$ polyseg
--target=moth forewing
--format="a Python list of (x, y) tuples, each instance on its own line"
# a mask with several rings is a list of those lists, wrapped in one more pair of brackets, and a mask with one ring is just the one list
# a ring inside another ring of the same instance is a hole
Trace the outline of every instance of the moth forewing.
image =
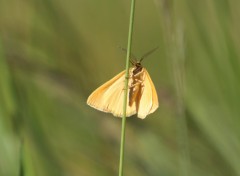
[[(98, 88), (88, 97), (87, 102), (88, 105), (96, 109), (104, 112), (111, 113), (115, 116), (120, 117), (122, 117), (123, 113), (122, 114), (123, 101), (124, 89), (125, 71), (122, 71), (122, 72), (115, 76), (115, 77), (108, 81)], [(127, 111), (126, 116), (130, 116), (136, 113), (135, 102), (132, 107), (128, 106), (127, 107)], [(129, 101), (129, 98), (126, 100)]]
[(152, 91), (152, 97), (153, 97), (152, 101), (153, 105), (152, 103), (152, 109), (151, 107), (150, 113), (152, 113), (159, 107), (158, 96), (154, 85), (149, 74), (147, 72), (146, 76), (149, 78), (147, 78), (149, 81), (151, 85)]
[(108, 81), (98, 88), (93, 92), (90, 95), (87, 100), (87, 104), (99, 110), (103, 111), (104, 107), (103, 102), (104, 102), (106, 97), (105, 96), (106, 91), (112, 86), (117, 83), (116, 81), (120, 79), (125, 73), (125, 71), (122, 71), (122, 72), (115, 76), (115, 77)]
[(144, 118), (149, 114), (154, 112), (158, 107), (158, 99), (156, 91), (151, 79), (146, 69), (144, 67), (143, 69), (145, 77), (144, 82), (143, 80), (144, 89), (142, 93), (141, 98), (139, 100), (138, 117), (143, 119)]

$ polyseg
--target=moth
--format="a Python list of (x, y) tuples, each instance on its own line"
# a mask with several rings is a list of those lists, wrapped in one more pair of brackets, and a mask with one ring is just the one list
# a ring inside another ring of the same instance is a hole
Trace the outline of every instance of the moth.
[[(157, 93), (154, 85), (149, 74), (145, 68), (141, 65), (141, 61), (147, 56), (158, 48), (154, 48), (154, 49), (148, 52), (138, 61), (135, 56), (131, 54), (130, 63), (131, 61), (132, 66), (129, 70), (128, 91), (126, 116), (128, 117), (137, 114), (137, 117), (143, 119), (149, 114), (154, 112), (159, 106)], [(108, 81), (98, 88), (88, 97), (87, 102), (88, 105), (96, 109), (107, 113), (111, 113), (117, 117), (122, 117), (123, 115), (124, 88), (125, 82), (125, 70), (124, 70), (110, 80)]]

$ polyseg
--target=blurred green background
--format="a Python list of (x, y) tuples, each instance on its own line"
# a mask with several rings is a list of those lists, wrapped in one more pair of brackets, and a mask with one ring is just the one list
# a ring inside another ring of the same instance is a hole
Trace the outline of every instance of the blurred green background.
[[(0, 0), (0, 176), (113, 176), (118, 174), (121, 119), (98, 111), (86, 105), (86, 99), (92, 91), (124, 69), (125, 65), (125, 54), (117, 46), (126, 47), (127, 43), (130, 4), (129, 0), (68, 0)], [(150, 1), (136, 0), (136, 6), (132, 52), (139, 57), (152, 48), (159, 46), (158, 50), (142, 62), (150, 74), (157, 90), (160, 104), (159, 109), (144, 120), (140, 120), (134, 116), (127, 119), (125, 165), (124, 172), (126, 176), (236, 176), (240, 175), (240, 22), (240, 1), (236, 0), (156, 0)]]

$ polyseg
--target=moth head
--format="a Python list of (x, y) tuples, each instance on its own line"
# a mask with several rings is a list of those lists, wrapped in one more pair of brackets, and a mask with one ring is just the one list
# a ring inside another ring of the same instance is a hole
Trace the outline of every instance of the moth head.
[(140, 60), (139, 62), (138, 60), (135, 64), (136, 67), (142, 67)]
[(140, 61), (136, 59), (130, 58), (130, 61), (133, 66), (137, 67), (141, 67), (141, 61)]

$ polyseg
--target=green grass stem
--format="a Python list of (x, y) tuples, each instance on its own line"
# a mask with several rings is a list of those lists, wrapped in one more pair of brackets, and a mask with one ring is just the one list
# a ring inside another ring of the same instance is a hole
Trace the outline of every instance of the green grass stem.
[(122, 123), (121, 136), (120, 153), (119, 170), (119, 176), (123, 176), (123, 169), (124, 155), (125, 137), (126, 118), (127, 103), (128, 89), (129, 71), (129, 59), (131, 51), (132, 35), (134, 19), (135, 1), (136, 0), (132, 0), (131, 3), (130, 21), (129, 26), (128, 40), (127, 47), (126, 65), (125, 82), (124, 100), (123, 105), (123, 112)]

